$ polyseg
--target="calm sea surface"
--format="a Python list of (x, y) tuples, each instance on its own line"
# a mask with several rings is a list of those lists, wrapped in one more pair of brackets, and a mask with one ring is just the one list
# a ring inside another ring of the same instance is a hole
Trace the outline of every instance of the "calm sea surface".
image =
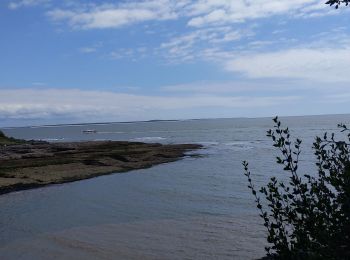
[[(216, 259), (255, 259), (264, 255), (265, 231), (248, 188), (241, 164), (242, 160), (248, 160), (257, 186), (264, 184), (270, 176), (275, 175), (282, 179), (287, 175), (274, 163), (277, 152), (272, 148), (270, 140), (265, 136), (266, 130), (273, 126), (270, 118), (263, 119), (225, 119), (154, 122), (120, 123), (72, 126), (11, 128), (3, 129), (5, 133), (16, 138), (39, 139), (58, 142), (65, 141), (96, 140), (123, 140), (168, 143), (202, 143), (205, 148), (199, 151), (200, 157), (188, 157), (176, 162), (160, 165), (147, 169), (105, 176), (77, 182), (18, 192), (0, 196), (0, 259)], [(337, 131), (337, 123), (343, 122), (349, 125), (350, 115), (333, 116), (293, 117), (282, 118), (282, 122), (290, 128), (294, 136), (303, 139), (302, 167), (300, 171), (313, 172), (313, 156), (310, 148), (315, 135), (320, 135), (325, 131)], [(96, 129), (98, 134), (83, 134), (81, 130)]]

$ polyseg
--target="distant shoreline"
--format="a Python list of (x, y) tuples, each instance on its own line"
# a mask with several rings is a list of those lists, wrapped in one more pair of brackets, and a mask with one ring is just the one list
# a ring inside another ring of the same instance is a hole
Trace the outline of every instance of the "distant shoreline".
[[(124, 121), (102, 122), (94, 122), (72, 123), (53, 124), (33, 125), (11, 126), (6, 126), (0, 127), (0, 129), (4, 129), (25, 128), (32, 128), (49, 127), (72, 126), (79, 126), (94, 125), (99, 126), (97, 125), (116, 124), (124, 124), (143, 123), (166, 122), (170, 122), (193, 121), (203, 120), (230, 119), (257, 119), (272, 118), (277, 115), (272, 115), (270, 116), (260, 116), (256, 117), (252, 116), (242, 117), (223, 117), (203, 118), (199, 118), (177, 119), (155, 119), (151, 120), (129, 121)], [(278, 117), (283, 118), (308, 117), (322, 117), (327, 116), (325, 117), (338, 116), (350, 116), (350, 113), (344, 113), (342, 114), (324, 114), (302, 115), (281, 115)]]
[(57, 143), (39, 142), (34, 141), (17, 144), (13, 144), (0, 146), (0, 194), (4, 194), (16, 191), (41, 187), (53, 184), (58, 184), (76, 181), (114, 173), (126, 172), (132, 170), (147, 168), (159, 164), (176, 161), (184, 157), (186, 152), (193, 150), (199, 149), (203, 146), (196, 144), (176, 144), (164, 145), (156, 143), (127, 142), (119, 141), (101, 141)]
[(185, 119), (183, 120), (155, 120), (135, 121), (130, 121), (110, 122), (102, 122), (82, 123), (70, 123), (54, 124), (34, 125), (23, 126), (13, 127), (1, 127), (0, 129), (4, 129), (21, 128), (25, 128), (30, 127), (34, 128), (47, 127), (51, 127), (70, 126), (81, 126), (94, 125), (99, 126), (97, 125), (116, 124), (126, 124), (141, 123), (145, 123), (164, 122), (177, 122), (182, 121), (201, 120), (199, 119)]

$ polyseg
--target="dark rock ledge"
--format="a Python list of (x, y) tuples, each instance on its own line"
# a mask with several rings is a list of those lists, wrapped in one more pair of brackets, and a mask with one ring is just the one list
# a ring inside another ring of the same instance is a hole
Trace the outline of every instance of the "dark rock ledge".
[(77, 142), (61, 143), (33, 142), (14, 142), (9, 145), (0, 145), (0, 194), (26, 189), (41, 187), (46, 185), (63, 183), (81, 180), (103, 175), (114, 173), (124, 172), (137, 169), (147, 168), (158, 164), (176, 161), (184, 157), (186, 152), (192, 150), (200, 149), (203, 146), (196, 144), (172, 144), (166, 145), (135, 142), (111, 141)]

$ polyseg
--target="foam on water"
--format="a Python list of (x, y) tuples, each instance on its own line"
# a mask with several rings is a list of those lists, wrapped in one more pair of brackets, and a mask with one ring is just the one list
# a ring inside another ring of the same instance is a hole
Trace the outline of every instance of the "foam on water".
[(147, 142), (152, 142), (157, 141), (164, 140), (167, 138), (161, 137), (155, 137), (151, 136), (148, 136), (144, 137), (139, 137), (131, 139), (131, 141)]

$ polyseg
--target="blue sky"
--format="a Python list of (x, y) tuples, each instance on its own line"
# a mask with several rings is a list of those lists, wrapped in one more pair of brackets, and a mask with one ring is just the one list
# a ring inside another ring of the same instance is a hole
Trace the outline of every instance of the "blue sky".
[(350, 22), (350, 8), (332, 9), (319, 0), (206, 0), (199, 1), (183, 0), (108, 1), (49, 0), (2, 0), (0, 4), (0, 126), (88, 122), (227, 117), (258, 117), (262, 116), (350, 113), (350, 30), (347, 26)]

